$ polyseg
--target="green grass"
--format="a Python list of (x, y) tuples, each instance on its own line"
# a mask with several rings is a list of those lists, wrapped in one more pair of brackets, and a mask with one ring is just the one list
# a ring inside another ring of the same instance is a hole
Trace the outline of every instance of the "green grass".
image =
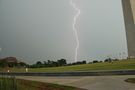
[(83, 89), (77, 88), (69, 86), (60, 85), (56, 84), (46, 83), (34, 81), (24, 80), (19, 79), (17, 80), (18, 84), (18, 90), (85, 90)]
[[(34, 81), (25, 80), (12, 78), (10, 77), (2, 77), (4, 78), (0, 78), (0, 90), (85, 90), (83, 89), (82, 89), (74, 87), (61, 85), (56, 84), (46, 83)], [(14, 81), (16, 82), (13, 82)]]
[(135, 78), (129, 78), (124, 81), (131, 83), (135, 83)]
[[(135, 70), (135, 60), (123, 60), (119, 61), (116, 61), (112, 63), (103, 62), (103, 63), (88, 64), (82, 65), (67, 66), (59, 67), (44, 68), (29, 68), (29, 72), (62, 72), (77, 71), (88, 71), (103, 70)], [(19, 68), (21, 69), (17, 68), (14, 68), (9, 71), (14, 72), (25, 72), (25, 68)]]
[(10, 76), (1, 76), (0, 79), (0, 90), (16, 90), (17, 88), (16, 80), (15, 77), (10, 77), (12, 76), (8, 77)]

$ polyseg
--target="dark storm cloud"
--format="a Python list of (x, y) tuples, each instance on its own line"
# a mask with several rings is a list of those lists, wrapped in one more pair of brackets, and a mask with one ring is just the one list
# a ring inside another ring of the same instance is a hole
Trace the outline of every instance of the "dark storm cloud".
[[(73, 17), (75, 13), (73, 9), (70, 5), (70, 0), (0, 0), (0, 48), (2, 48), (1, 53), (0, 51), (0, 56), (4, 57), (7, 56), (14, 56), (22, 58), (29, 63), (33, 63), (33, 61), (41, 60), (66, 58), (69, 61), (73, 61), (74, 57), (75, 45), (76, 45), (75, 40), (74, 33), (72, 29), (72, 25)], [(110, 55), (116, 54), (120, 52), (127, 52), (126, 45), (126, 41), (124, 27), (122, 12), (121, 4), (120, 0), (79, 0), (75, 2), (81, 10), (81, 14), (78, 20), (78, 31), (80, 42), (79, 56), (79, 60), (85, 59), (89, 59), (91, 57), (98, 59), (100, 59), (105, 56)]]

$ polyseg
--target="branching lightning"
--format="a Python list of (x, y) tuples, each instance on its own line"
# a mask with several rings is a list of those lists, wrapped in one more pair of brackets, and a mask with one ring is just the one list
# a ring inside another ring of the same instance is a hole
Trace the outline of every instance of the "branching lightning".
[(74, 0), (71, 0), (70, 3), (73, 8), (74, 8), (77, 13), (75, 15), (73, 21), (73, 29), (75, 34), (76, 42), (75, 56), (75, 62), (77, 62), (78, 58), (78, 50), (80, 45), (79, 44), (79, 40), (78, 33), (76, 27), (77, 20), (80, 14), (80, 10), (73, 1)]

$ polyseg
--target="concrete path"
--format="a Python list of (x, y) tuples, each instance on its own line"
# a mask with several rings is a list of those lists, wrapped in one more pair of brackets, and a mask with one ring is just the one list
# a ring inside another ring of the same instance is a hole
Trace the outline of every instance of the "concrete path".
[(135, 78), (135, 75), (130, 75), (128, 76), (95, 76), (79, 77), (34, 77), (26, 76), (20, 77), (22, 76), (16, 77), (18, 78), (30, 80), (40, 81), (42, 82), (46, 82), (60, 84), (64, 85), (73, 86), (86, 89), (91, 90), (135, 90), (135, 84), (124, 82), (125, 79), (130, 78)]

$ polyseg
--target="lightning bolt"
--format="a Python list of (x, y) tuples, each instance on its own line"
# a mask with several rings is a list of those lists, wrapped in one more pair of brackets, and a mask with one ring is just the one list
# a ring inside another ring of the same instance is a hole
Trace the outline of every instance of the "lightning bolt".
[(74, 8), (77, 13), (75, 15), (73, 21), (73, 30), (75, 34), (76, 42), (75, 55), (75, 62), (77, 62), (78, 58), (78, 50), (80, 45), (79, 44), (79, 40), (78, 33), (76, 27), (77, 20), (80, 14), (80, 10), (73, 1), (74, 0), (71, 0), (70, 3), (73, 8)]

